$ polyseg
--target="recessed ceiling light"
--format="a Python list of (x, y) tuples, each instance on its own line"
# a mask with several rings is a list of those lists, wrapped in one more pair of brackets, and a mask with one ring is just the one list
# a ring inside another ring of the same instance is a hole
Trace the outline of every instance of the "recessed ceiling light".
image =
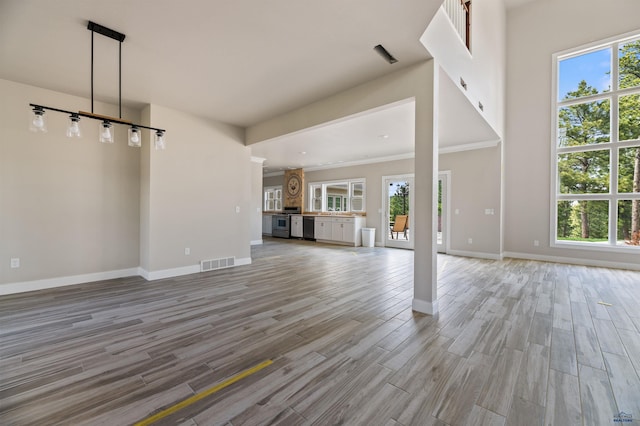
[(383, 134), (379, 136), (380, 138), (384, 139), (388, 139), (389, 137), (389, 135), (387, 134)]
[(305, 155), (306, 153), (306, 151), (303, 151), (299, 152), (299, 154)]

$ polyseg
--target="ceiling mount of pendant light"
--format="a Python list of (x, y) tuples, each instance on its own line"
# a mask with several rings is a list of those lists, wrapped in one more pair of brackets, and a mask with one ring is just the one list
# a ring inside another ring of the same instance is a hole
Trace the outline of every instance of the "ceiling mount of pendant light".
[[(166, 149), (166, 142), (164, 136), (165, 130), (158, 128), (136, 124), (122, 118), (122, 96), (121, 92), (122, 68), (122, 43), (126, 36), (119, 32), (89, 21), (87, 27), (91, 32), (91, 112), (81, 111), (76, 112), (30, 103), (32, 108), (29, 125), (30, 130), (36, 132), (47, 132), (45, 110), (49, 110), (69, 114), (69, 122), (66, 133), (68, 137), (81, 137), (80, 122), (80, 116), (100, 121), (99, 126), (99, 141), (105, 143), (113, 143), (115, 139), (115, 133), (114, 124), (130, 125), (128, 133), (128, 145), (134, 147), (140, 147), (142, 138), (141, 129), (147, 129), (155, 132), (154, 144), (156, 149)], [(111, 117), (94, 113), (94, 42), (94, 32), (119, 42), (119, 117)]]

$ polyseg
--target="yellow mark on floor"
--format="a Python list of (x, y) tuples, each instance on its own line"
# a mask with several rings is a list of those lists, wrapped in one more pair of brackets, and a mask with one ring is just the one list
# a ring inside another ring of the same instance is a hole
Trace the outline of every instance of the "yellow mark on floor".
[(136, 426), (144, 426), (149, 425), (178, 411), (194, 403), (223, 389), (240, 380), (265, 368), (274, 362), (271, 360), (267, 360), (259, 364), (234, 376), (219, 384), (211, 388), (194, 395), (189, 398), (139, 422), (134, 424)]
[(596, 303), (598, 303), (598, 304), (606, 306), (613, 306), (612, 304), (601, 301), (600, 301)]

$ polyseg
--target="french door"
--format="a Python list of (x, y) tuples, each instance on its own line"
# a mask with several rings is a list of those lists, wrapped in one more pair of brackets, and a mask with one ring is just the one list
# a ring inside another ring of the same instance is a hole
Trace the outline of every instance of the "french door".
[(408, 249), (414, 249), (414, 240), (412, 226), (414, 222), (413, 211), (414, 213), (414, 205), (412, 193), (414, 182), (414, 175), (409, 175), (387, 176), (383, 177), (383, 191), (384, 209), (382, 222), (383, 242), (386, 247), (392, 247)]

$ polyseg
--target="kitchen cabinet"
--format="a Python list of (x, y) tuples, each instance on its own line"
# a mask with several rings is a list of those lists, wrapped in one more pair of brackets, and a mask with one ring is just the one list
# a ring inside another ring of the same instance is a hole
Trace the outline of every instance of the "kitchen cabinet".
[(262, 234), (267, 235), (271, 235), (272, 233), (272, 219), (273, 215), (266, 215), (266, 214), (262, 216)]
[(317, 217), (315, 224), (315, 238), (320, 241), (358, 246), (361, 246), (361, 229), (364, 225), (365, 221), (364, 217)]
[(316, 240), (331, 240), (332, 236), (332, 218), (324, 217), (316, 217), (315, 221), (314, 236)]
[(303, 219), (302, 215), (290, 215), (290, 234), (292, 238), (303, 238)]

